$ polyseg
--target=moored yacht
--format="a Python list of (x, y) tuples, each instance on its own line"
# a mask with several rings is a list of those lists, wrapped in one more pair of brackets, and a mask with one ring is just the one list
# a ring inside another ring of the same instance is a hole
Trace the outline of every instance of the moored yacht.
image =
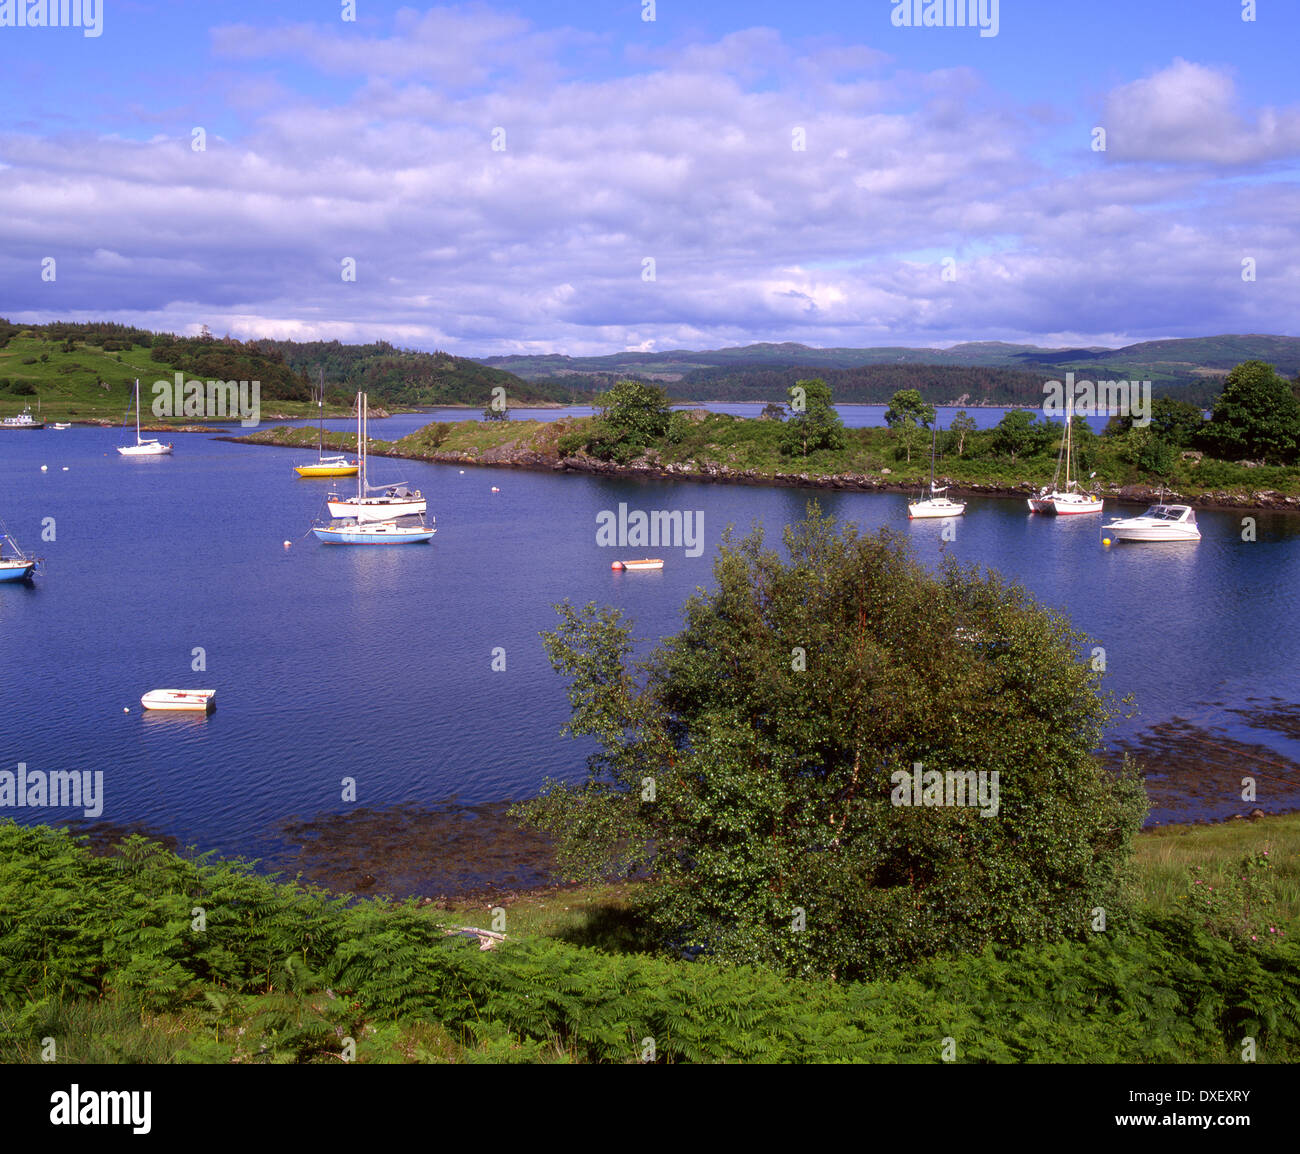
[(1103, 528), (1105, 533), (1118, 540), (1154, 542), (1183, 541), (1199, 541), (1201, 537), (1194, 510), (1188, 505), (1155, 504), (1151, 506), (1142, 514), (1135, 517), (1113, 520)]
[(173, 447), (171, 443), (163, 443), (155, 438), (142, 438), (140, 434), (139, 383), (136, 378), (135, 383), (136, 437), (136, 445), (130, 445), (118, 446), (117, 451), (122, 455), (134, 457), (140, 457), (170, 455)]
[(387, 521), (406, 516), (423, 516), (427, 510), (427, 502), (418, 490), (412, 491), (400, 483), (383, 486), (370, 485), (367, 481), (368, 406), (366, 393), (360, 391), (357, 396), (358, 416), (358, 491), (355, 497), (343, 497), (337, 493), (330, 493), (327, 498), (327, 508), (332, 518), (350, 518), (362, 522)]
[[(1031, 512), (1058, 516), (1099, 513), (1103, 511), (1104, 501), (1100, 494), (1084, 492), (1080, 483), (1073, 474), (1072, 397), (1067, 402), (1065, 429), (1055, 475), (1050, 486), (1045, 486), (1033, 497), (1027, 500)], [(1062, 487), (1057, 486), (1064, 463), (1065, 481)]]
[(0, 423), (0, 428), (9, 429), (44, 429), (44, 422), (32, 416), (29, 407), (25, 407), (22, 413), (12, 417), (4, 418)]
[(941, 518), (949, 518), (963, 515), (966, 507), (965, 502), (955, 502), (943, 495), (948, 490), (946, 486), (937, 486), (935, 482), (935, 441), (938, 430), (932, 430), (932, 449), (931, 472), (928, 490), (929, 495), (908, 504), (908, 519)]
[[(26, 555), (12, 538), (6, 532), (0, 532), (0, 582), (10, 582), (29, 581), (41, 559)], [(12, 550), (11, 555), (5, 555), (4, 547), (7, 542)]]

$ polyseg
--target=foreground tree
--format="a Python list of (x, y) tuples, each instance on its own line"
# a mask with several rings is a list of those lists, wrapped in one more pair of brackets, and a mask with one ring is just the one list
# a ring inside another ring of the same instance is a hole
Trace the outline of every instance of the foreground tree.
[[(555, 669), (572, 677), (570, 733), (597, 740), (585, 785), (550, 783), (541, 797), (518, 808), (522, 817), (556, 836), (562, 871), (572, 879), (644, 872), (640, 911), (663, 947), (800, 972), (860, 978), (942, 952), (1083, 933), (1099, 905), (1113, 922), (1120, 916), (1130, 838), (1144, 819), (1146, 797), (1131, 770), (1111, 775), (1094, 758), (1112, 713), (1094, 672), (1077, 658), (1084, 640), (1017, 588), (950, 563), (937, 580), (911, 558), (900, 536), (864, 536), (819, 515), (814, 504), (807, 520), (786, 530), (786, 562), (755, 533), (737, 544), (727, 535), (715, 565), (716, 592), (696, 594), (686, 605), (686, 627), (638, 665), (628, 666), (633, 641), (617, 610), (560, 606), (561, 625), (544, 639)], [(944, 804), (964, 782), (974, 803), (976, 781), (984, 781), (986, 806)], [(902, 805), (903, 783), (915, 780), (931, 791)]]

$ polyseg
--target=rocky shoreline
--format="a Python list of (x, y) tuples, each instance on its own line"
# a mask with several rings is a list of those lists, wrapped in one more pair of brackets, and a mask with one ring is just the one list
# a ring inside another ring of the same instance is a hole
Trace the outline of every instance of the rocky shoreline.
[[(892, 481), (884, 474), (850, 473), (820, 476), (807, 473), (748, 470), (711, 462), (662, 463), (653, 451), (626, 464), (598, 460), (585, 454), (562, 456), (556, 452), (541, 451), (512, 442), (477, 454), (455, 450), (406, 451), (392, 445), (371, 450), (374, 455), (452, 465), (519, 469), (617, 477), (779, 487), (796, 487), (833, 491), (915, 494), (917, 483)], [(1300, 513), (1300, 498), (1271, 490), (1258, 490), (1248, 493), (1213, 491), (1191, 496), (1140, 484), (1122, 486), (1113, 484), (1102, 487), (1103, 495), (1114, 500), (1143, 506), (1160, 499), (1212, 510), (1256, 509)], [(953, 495), (1024, 499), (1037, 488), (1029, 481), (1013, 485), (955, 481), (940, 477)], [(260, 435), (217, 438), (237, 443), (302, 448), (296, 442)], [(353, 452), (348, 446), (331, 444), (328, 436), (324, 447)]]

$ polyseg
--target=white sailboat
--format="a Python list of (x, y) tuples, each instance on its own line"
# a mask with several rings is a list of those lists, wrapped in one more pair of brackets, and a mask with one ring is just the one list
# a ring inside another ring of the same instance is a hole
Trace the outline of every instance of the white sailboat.
[[(359, 392), (357, 396), (359, 461), (357, 497), (344, 500), (331, 493), (327, 503), (331, 516), (339, 518), (328, 525), (314, 525), (312, 531), (322, 543), (349, 545), (380, 545), (429, 542), (437, 530), (424, 523), (425, 502), (420, 498), (417, 508), (396, 512), (403, 502), (389, 501), (386, 507), (380, 504), (385, 499), (366, 497), (365, 471), (365, 432), (367, 403), (366, 394)], [(418, 520), (416, 524), (398, 524), (397, 516), (415, 516)]]
[[(1067, 401), (1065, 433), (1052, 483), (1042, 489), (1033, 497), (1027, 500), (1031, 512), (1062, 516), (1067, 515), (1100, 513), (1103, 509), (1104, 500), (1098, 493), (1083, 493), (1081, 483), (1073, 478), (1072, 413), (1072, 396)], [(1065, 485), (1057, 488), (1063, 461), (1065, 470)]]
[(344, 498), (335, 492), (328, 495), (327, 506), (331, 517), (355, 519), (359, 522), (390, 521), (398, 517), (426, 514), (427, 502), (418, 490), (410, 490), (402, 483), (383, 486), (370, 485), (367, 480), (368, 400), (365, 392), (358, 392), (358, 496)]
[(965, 502), (955, 502), (943, 495), (948, 487), (940, 487), (935, 484), (935, 442), (938, 429), (932, 429), (932, 452), (930, 481), (928, 490), (929, 496), (908, 504), (908, 519), (945, 518), (963, 515), (966, 507)]
[(171, 443), (161, 443), (157, 438), (145, 439), (140, 436), (139, 382), (137, 377), (135, 381), (136, 439), (136, 445), (118, 446), (117, 450), (121, 455), (136, 457), (168, 455), (172, 453), (173, 447)]

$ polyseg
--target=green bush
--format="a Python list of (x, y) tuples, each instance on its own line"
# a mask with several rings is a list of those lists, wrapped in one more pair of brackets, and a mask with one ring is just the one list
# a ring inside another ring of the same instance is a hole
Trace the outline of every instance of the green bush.
[[(1079, 654), (1087, 641), (1018, 588), (950, 563), (936, 581), (896, 535), (863, 536), (814, 512), (786, 532), (786, 561), (756, 533), (735, 545), (726, 537), (715, 567), (716, 592), (694, 596), (685, 606), (686, 627), (638, 667), (624, 666), (632, 643), (617, 611), (560, 606), (561, 626), (543, 637), (555, 668), (571, 678), (572, 734), (598, 740), (585, 785), (550, 783), (542, 797), (519, 808), (520, 815), (556, 836), (562, 870), (574, 880), (645, 870), (639, 906), (667, 952), (689, 952), (801, 974), (870, 977), (948, 950), (978, 950), (991, 943), (1024, 944), (1082, 933), (1096, 905), (1122, 915), (1129, 839), (1145, 815), (1145, 796), (1132, 770), (1110, 774), (1094, 758), (1113, 712)], [(1002, 807), (899, 805), (895, 794), (918, 765), (944, 782), (946, 774), (998, 773)]]

